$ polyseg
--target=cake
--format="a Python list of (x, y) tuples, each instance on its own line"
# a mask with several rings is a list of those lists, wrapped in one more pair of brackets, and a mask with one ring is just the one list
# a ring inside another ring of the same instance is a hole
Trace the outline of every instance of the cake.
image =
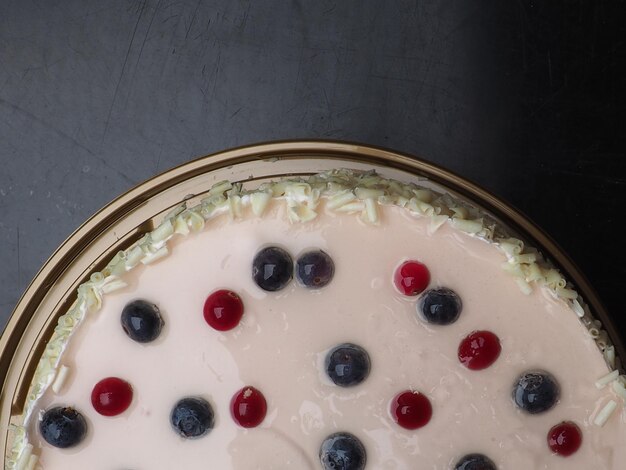
[(59, 320), (32, 381), (24, 412), (12, 430), (12, 449), (6, 460), (7, 469), (234, 469), (529, 469), (621, 469), (626, 458), (626, 383), (612, 345), (576, 291), (543, 257), (470, 203), (414, 184), (386, 179), (372, 172), (334, 170), (302, 179), (281, 180), (250, 189), (224, 181), (213, 186), (196, 206), (178, 205), (157, 228), (120, 253), (78, 289), (76, 302)]

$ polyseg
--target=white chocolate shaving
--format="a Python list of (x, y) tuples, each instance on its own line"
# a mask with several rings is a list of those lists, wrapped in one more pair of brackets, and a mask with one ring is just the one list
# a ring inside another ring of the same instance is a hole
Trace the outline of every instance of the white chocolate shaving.
[(284, 193), (287, 199), (298, 202), (307, 202), (311, 200), (312, 192), (311, 186), (307, 183), (303, 182), (293, 182), (285, 187), (285, 191)]
[(213, 185), (209, 192), (208, 191), (209, 196), (217, 195), (221, 195), (232, 188), (232, 183), (229, 181), (225, 180), (217, 183)]
[(148, 253), (145, 257), (141, 259), (141, 263), (145, 265), (151, 264), (152, 263), (168, 255), (169, 251), (167, 247), (168, 246), (163, 246), (163, 247), (153, 253)]
[(468, 210), (467, 208), (458, 206), (454, 206), (449, 208), (453, 213), (455, 219), (465, 219), (469, 216)]
[(289, 212), (288, 210), (289, 217), (292, 222), (307, 222), (314, 219), (318, 214), (313, 210), (307, 206), (302, 205), (298, 206), (289, 207)]
[(327, 208), (332, 210), (343, 206), (353, 201), (358, 198), (349, 190), (345, 190), (340, 193), (330, 197), (326, 205)]
[(524, 254), (518, 254), (513, 256), (512, 259), (514, 263), (523, 264), (528, 264), (535, 263), (536, 261), (536, 254), (534, 253), (526, 253)]
[(189, 211), (185, 214), (187, 214), (187, 222), (192, 231), (197, 232), (203, 229), (205, 224), (204, 218), (200, 215), (194, 211)]
[(330, 193), (340, 193), (346, 191), (352, 191), (346, 187), (346, 185), (336, 181), (328, 180), (326, 184), (327, 184), (327, 188)]
[(601, 389), (605, 387), (612, 382), (616, 380), (619, 376), (619, 371), (617, 370), (613, 370), (613, 371), (597, 380), (595, 383), (596, 388)]
[(230, 195), (228, 198), (229, 205), (229, 209), (232, 216), (239, 219), (242, 215), (242, 203), (240, 195)]
[(346, 212), (350, 213), (357, 212), (362, 212), (365, 208), (365, 204), (362, 202), (354, 202), (346, 204), (345, 204), (341, 206), (336, 209), (338, 212)]
[(611, 399), (602, 409), (597, 415), (594, 420), (594, 424), (601, 427), (605, 425), (608, 420), (617, 408), (617, 402)]
[(532, 292), (532, 286), (527, 282), (523, 279), (515, 279), (516, 282), (522, 292), (526, 295), (530, 295)]
[(578, 293), (572, 289), (567, 288), (557, 287), (555, 291), (558, 297), (565, 299), (575, 299), (578, 297)]
[(184, 217), (180, 216), (177, 216), (174, 223), (174, 230), (176, 234), (185, 235), (189, 234), (190, 230), (188, 225)]
[(51, 388), (55, 394), (58, 394), (61, 390), (66, 380), (69, 373), (69, 369), (66, 365), (62, 365), (59, 370), (53, 383)]
[(537, 264), (533, 263), (528, 265), (525, 268), (526, 276), (526, 280), (529, 282), (538, 281), (543, 279), (543, 276), (541, 270)]
[(626, 401), (626, 386), (623, 381), (619, 380), (615, 380), (612, 384), (613, 391), (620, 397), (624, 400)]
[(398, 196), (396, 200), (396, 204), (397, 206), (402, 208), (406, 207), (409, 201), (409, 198), (402, 196)]
[(222, 207), (227, 200), (227, 198), (224, 194), (220, 193), (218, 194), (214, 194), (204, 198), (200, 201), (201, 203), (202, 210), (210, 213), (216, 207)]
[(366, 220), (370, 223), (374, 224), (378, 222), (378, 216), (377, 205), (374, 199), (369, 198), (364, 200), (365, 208)]
[(170, 219), (165, 219), (156, 229), (151, 232), (151, 238), (154, 243), (159, 243), (167, 240), (173, 235), (174, 231), (174, 227)]
[(574, 299), (572, 302), (572, 308), (579, 318), (582, 318), (585, 314), (584, 308), (582, 306), (578, 300), (579, 299)]
[(16, 466), (17, 470), (26, 470), (30, 462), (30, 457), (31, 459), (33, 449), (33, 445), (29, 443), (24, 448), (21, 453)]
[(430, 235), (434, 234), (441, 226), (449, 220), (449, 216), (445, 215), (433, 215), (428, 226), (427, 233)]
[(553, 268), (545, 270), (544, 275), (546, 280), (546, 284), (554, 289), (558, 287), (563, 288), (566, 286), (566, 281), (556, 269)]
[(433, 198), (433, 192), (427, 189), (416, 189), (412, 191), (415, 196), (421, 201), (427, 203), (428, 203), (432, 202)]
[(380, 197), (384, 196), (384, 192), (382, 189), (378, 189), (364, 188), (359, 187), (355, 189), (354, 193), (358, 199), (365, 200), (369, 199), (373, 199), (377, 200)]
[[(293, 182), (291, 182), (287, 180), (271, 183), (269, 184), (269, 188), (270, 188), (274, 197), (278, 197), (283, 196), (285, 195), (286, 187), (292, 183)], [(266, 189), (263, 185), (261, 188)]]
[(140, 246), (136, 246), (131, 249), (127, 256), (125, 264), (127, 269), (131, 269), (139, 263), (144, 255), (143, 251)]
[(471, 234), (475, 234), (479, 232), (483, 229), (483, 223), (482, 219), (472, 220), (468, 220), (456, 218), (452, 219), (452, 225), (457, 229), (464, 232)]
[(615, 368), (615, 358), (616, 360), (615, 351), (615, 347), (612, 345), (610, 345), (605, 348), (604, 353), (605, 358), (608, 364), (611, 368)]
[(525, 274), (520, 265), (509, 262), (506, 262), (501, 265), (503, 270), (512, 275), (525, 281)]
[(522, 241), (514, 238), (501, 238), (496, 240), (501, 250), (505, 252), (509, 256), (516, 255), (522, 253), (523, 249), (524, 249), (524, 245)]
[(412, 197), (406, 205), (406, 208), (413, 212), (426, 216), (432, 216), (436, 214), (435, 208), (430, 204), (422, 201), (416, 197)]
[(127, 283), (120, 279), (112, 279), (112, 280), (102, 285), (102, 291), (105, 295), (106, 294), (119, 290), (128, 286), (128, 284)]
[(271, 194), (264, 192), (257, 192), (250, 195), (250, 199), (252, 211), (257, 216), (262, 216), (268, 204), (271, 199)]

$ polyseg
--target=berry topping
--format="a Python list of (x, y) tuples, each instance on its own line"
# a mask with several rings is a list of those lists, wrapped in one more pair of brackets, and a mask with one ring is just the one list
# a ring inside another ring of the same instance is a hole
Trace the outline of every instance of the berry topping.
[(421, 393), (409, 390), (400, 393), (391, 401), (390, 411), (393, 418), (401, 427), (412, 430), (420, 428), (426, 425), (430, 420), (432, 416), (432, 407), (428, 398)]
[(497, 470), (496, 466), (491, 459), (481, 454), (469, 454), (465, 456), (455, 465), (454, 470)]
[(550, 409), (555, 405), (559, 398), (560, 388), (555, 378), (550, 374), (544, 371), (530, 371), (521, 375), (518, 379), (514, 387), (513, 394), (513, 398), (517, 406), (523, 410), (531, 414), (535, 414), (544, 412)]
[(421, 311), (422, 317), (429, 323), (440, 325), (446, 325), (454, 323), (458, 318), (462, 309), (462, 303), (459, 297), (453, 290), (446, 288), (437, 288), (427, 290), (422, 296), (418, 306), (418, 311)]
[(296, 260), (296, 276), (299, 282), (306, 287), (313, 288), (320, 288), (325, 286), (332, 280), (334, 273), (334, 262), (328, 254), (320, 250), (315, 250), (303, 254)]
[(213, 328), (220, 331), (226, 331), (235, 328), (240, 322), (244, 310), (243, 303), (237, 294), (229, 290), (219, 290), (214, 292), (206, 299), (203, 310), (205, 321)]
[(59, 448), (69, 448), (77, 445), (85, 438), (87, 431), (87, 424), (83, 416), (77, 411), (70, 407), (56, 407), (48, 410), (44, 413), (42, 419), (39, 424), (39, 429), (42, 436), (50, 445)]
[(403, 294), (409, 296), (414, 296), (419, 294), (426, 289), (430, 281), (430, 274), (428, 268), (423, 264), (417, 261), (406, 261), (397, 268), (394, 275), (394, 282), (397, 289)]
[(126, 410), (131, 404), (133, 396), (133, 391), (131, 386), (128, 382), (116, 377), (110, 377), (102, 380), (95, 385), (92, 391), (91, 397), (91, 401), (94, 408), (98, 413), (104, 416), (115, 416), (120, 414)]
[(145, 343), (155, 340), (159, 335), (164, 324), (158, 306), (143, 300), (136, 300), (127, 304), (124, 308), (121, 315), (121, 321), (122, 327), (128, 336), (136, 342)]
[(324, 470), (361, 470), (365, 468), (366, 460), (366, 453), (363, 445), (358, 438), (351, 434), (344, 432), (340, 432), (328, 436), (322, 443), (319, 454), (321, 463)]
[(580, 447), (582, 443), (582, 434), (580, 429), (574, 422), (563, 422), (553, 427), (549, 432), (547, 438), (549, 447), (554, 453), (565, 457), (574, 454)]
[(243, 427), (248, 428), (256, 427), (264, 420), (267, 410), (267, 403), (262, 393), (258, 390), (252, 387), (245, 387), (234, 395), (231, 401), (231, 414), (236, 423)]
[(501, 347), (499, 339), (495, 334), (489, 331), (475, 331), (466, 337), (460, 344), (458, 351), (458, 357), (462, 364), (471, 370), (482, 370), (492, 365), (498, 358), (501, 352)]
[(262, 289), (268, 291), (277, 291), (283, 289), (289, 282), (292, 278), (293, 266), (293, 262), (291, 256), (283, 249), (275, 246), (271, 246), (263, 249), (258, 252), (253, 260), (252, 273), (255, 283)]
[(329, 352), (326, 358), (325, 365), (325, 369), (330, 379), (337, 385), (343, 387), (348, 387), (357, 385), (364, 381), (369, 374), (371, 366), (369, 355), (363, 348), (354, 344), (346, 343), (336, 347)]
[(170, 420), (174, 429), (181, 437), (188, 438), (194, 438), (201, 437), (212, 429), (214, 424), (214, 413), (210, 404), (204, 399), (197, 397), (187, 397), (178, 401), (171, 412)]

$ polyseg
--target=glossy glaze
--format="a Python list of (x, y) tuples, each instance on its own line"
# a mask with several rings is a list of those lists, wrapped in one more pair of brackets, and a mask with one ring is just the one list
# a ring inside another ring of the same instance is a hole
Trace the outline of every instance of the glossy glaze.
[[(88, 319), (69, 347), (66, 362), (73, 372), (59, 397), (47, 392), (40, 405), (71, 404), (85, 412), (91, 433), (79, 448), (64, 452), (47, 446), (33, 433), (34, 444), (42, 446), (41, 465), (46, 470), (74, 467), (98, 469), (123, 468), (196, 468), (198, 462), (210, 461), (222, 469), (319, 468), (318, 453), (323, 438), (339, 430), (355, 434), (367, 448), (368, 468), (412, 469), (417, 459), (424, 468), (446, 469), (466, 453), (483, 452), (502, 468), (569, 469), (603, 468), (616, 470), (625, 457), (626, 424), (623, 410), (601, 428), (587, 424), (596, 409), (605, 402), (610, 392), (594, 388), (594, 380), (608, 371), (596, 346), (571, 310), (538, 288), (527, 297), (500, 267), (505, 257), (487, 243), (443, 225), (433, 236), (427, 235), (428, 219), (416, 219), (395, 208), (385, 209), (380, 226), (367, 226), (354, 217), (326, 214), (307, 224), (289, 224), (281, 208), (274, 207), (268, 215), (229, 222), (227, 216), (210, 222), (202, 233), (175, 241), (169, 257), (129, 274), (130, 287), (106, 297), (102, 310)], [(264, 292), (250, 277), (252, 259), (259, 248), (269, 244), (283, 246), (294, 258), (311, 247), (325, 250), (334, 260), (336, 272), (329, 286), (311, 291), (292, 281), (281, 292)], [(416, 314), (416, 299), (400, 295), (393, 285), (393, 274), (402, 261), (416, 258), (428, 265), (432, 285), (453, 288), (464, 301), (460, 320), (448, 326), (426, 325)], [(511, 400), (512, 381), (523, 371), (540, 366), (554, 373), (562, 386), (560, 403), (545, 415), (529, 416), (516, 409)], [(323, 362), (328, 349), (342, 342), (354, 342), (366, 348), (372, 359), (372, 371), (365, 382), (353, 388), (337, 388), (323, 374)], [(213, 405), (216, 414), (215, 427), (209, 434), (195, 441), (182, 441), (170, 428), (168, 416), (175, 401), (189, 395), (201, 395)], [(157, 341), (144, 345), (130, 341), (119, 326), (119, 313), (127, 302), (142, 297), (159, 304), (166, 326)], [(106, 376), (123, 376), (131, 382), (136, 397), (129, 411), (114, 419), (100, 417), (91, 407), (88, 396), (94, 383)], [(500, 359), (485, 371), (468, 371), (457, 359), (458, 344), (468, 333), (485, 328), (497, 333), (503, 347)], [(247, 308), (239, 327), (225, 333), (214, 330), (205, 323), (202, 311), (207, 294), (223, 288), (236, 290)], [(413, 432), (396, 426), (388, 411), (395, 394), (407, 389), (421, 390), (432, 402), (433, 417), (426, 426)], [(230, 417), (229, 404), (233, 393), (247, 385), (262, 389), (268, 405), (267, 417), (258, 428), (243, 430)], [(583, 431), (585, 443), (575, 455), (566, 459), (551, 454), (544, 437), (552, 425), (566, 419), (576, 422)], [(102, 349), (110, 351), (108, 361), (102, 361)]]

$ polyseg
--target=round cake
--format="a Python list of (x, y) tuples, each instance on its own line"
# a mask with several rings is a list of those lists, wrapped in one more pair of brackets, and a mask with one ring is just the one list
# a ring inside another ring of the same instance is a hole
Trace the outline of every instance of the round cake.
[(373, 172), (334, 170), (302, 179), (281, 180), (250, 189), (224, 181), (214, 185), (196, 206), (179, 205), (152, 231), (120, 253), (78, 289), (77, 300), (61, 318), (41, 358), (19, 423), (14, 427), (7, 469), (143, 470), (213, 468), (222, 470), (317, 469), (621, 469), (626, 459), (626, 390), (612, 346), (571, 284), (537, 252), (469, 203), (415, 184), (386, 179)]

